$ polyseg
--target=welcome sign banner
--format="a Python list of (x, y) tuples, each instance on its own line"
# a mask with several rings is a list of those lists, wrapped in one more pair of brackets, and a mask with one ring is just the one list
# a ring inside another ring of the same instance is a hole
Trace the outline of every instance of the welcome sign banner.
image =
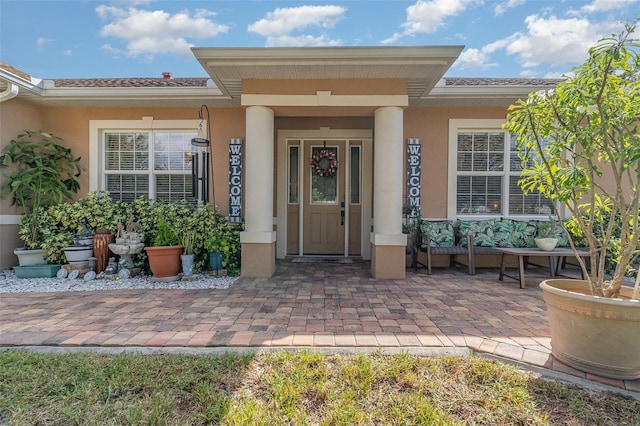
[(412, 215), (417, 215), (421, 204), (421, 142), (419, 138), (407, 138), (407, 205), (410, 207), (417, 207), (417, 210), (412, 210)]
[(243, 152), (242, 147), (242, 138), (231, 138), (229, 148), (229, 221), (233, 223), (241, 222), (242, 218), (242, 156)]

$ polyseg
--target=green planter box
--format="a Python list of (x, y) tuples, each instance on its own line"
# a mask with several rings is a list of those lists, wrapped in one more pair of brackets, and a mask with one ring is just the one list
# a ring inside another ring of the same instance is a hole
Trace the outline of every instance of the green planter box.
[(13, 268), (17, 277), (20, 278), (47, 278), (54, 277), (58, 274), (56, 273), (61, 269), (61, 265), (57, 264), (44, 264), (40, 265), (16, 266)]

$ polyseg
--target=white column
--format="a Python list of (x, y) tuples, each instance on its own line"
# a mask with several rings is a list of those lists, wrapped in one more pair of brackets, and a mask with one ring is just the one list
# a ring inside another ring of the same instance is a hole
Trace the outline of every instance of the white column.
[(403, 174), (403, 110), (398, 107), (383, 107), (375, 110), (375, 138), (374, 147), (375, 151), (374, 170), (374, 234), (402, 234), (402, 196)]
[(242, 236), (242, 242), (253, 243), (270, 243), (276, 240), (273, 231), (274, 157), (274, 112), (269, 108), (261, 106), (251, 106), (246, 109), (246, 170), (245, 175), (246, 181), (245, 204), (245, 231)]
[(371, 235), (372, 251), (371, 266), (372, 275), (377, 279), (401, 279), (405, 278), (406, 252), (406, 235), (402, 233), (402, 199), (403, 177), (403, 110), (398, 107), (391, 106), (378, 108), (375, 112), (374, 158), (374, 230)]

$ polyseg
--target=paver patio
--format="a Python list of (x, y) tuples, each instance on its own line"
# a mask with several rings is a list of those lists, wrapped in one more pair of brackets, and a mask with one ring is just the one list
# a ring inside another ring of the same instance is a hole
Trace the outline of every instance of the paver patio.
[(527, 288), (521, 289), (516, 281), (498, 281), (498, 270), (479, 270), (477, 275), (469, 277), (463, 269), (435, 269), (433, 276), (408, 270), (405, 280), (376, 280), (370, 277), (369, 262), (356, 261), (352, 264), (326, 264), (294, 263), (278, 260), (276, 274), (270, 279), (240, 278), (230, 289), (194, 290), (149, 290), (0, 294), (0, 346), (60, 346), (187, 347), (225, 346), (330, 347), (467, 347), (473, 350), (564, 372), (640, 393), (640, 381), (619, 381), (589, 376), (561, 364), (550, 356), (550, 341), (545, 306), (538, 284), (542, 276), (527, 274)]

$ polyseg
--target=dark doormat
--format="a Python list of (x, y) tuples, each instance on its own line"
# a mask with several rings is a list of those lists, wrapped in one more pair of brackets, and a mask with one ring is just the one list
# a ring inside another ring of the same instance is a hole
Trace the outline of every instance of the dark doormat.
[(297, 257), (292, 259), (292, 263), (320, 263), (349, 264), (353, 263), (352, 259), (343, 257)]

